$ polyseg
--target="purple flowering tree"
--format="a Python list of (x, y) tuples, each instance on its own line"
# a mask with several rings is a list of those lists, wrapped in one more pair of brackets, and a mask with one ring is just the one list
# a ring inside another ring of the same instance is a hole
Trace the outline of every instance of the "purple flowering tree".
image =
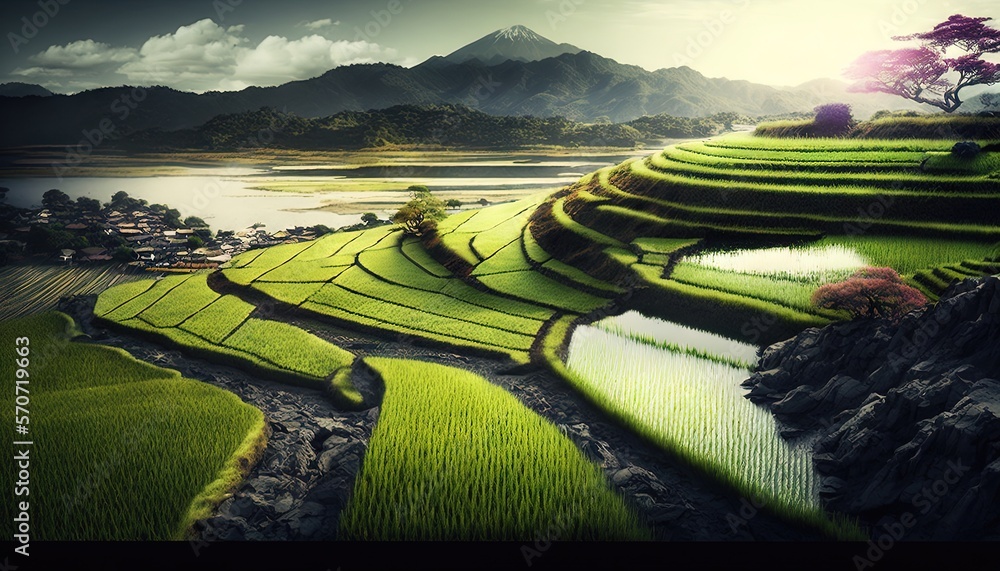
[(922, 46), (893, 50), (870, 51), (857, 59), (845, 72), (845, 76), (858, 81), (851, 87), (851, 91), (891, 93), (917, 102), (932, 105), (950, 113), (958, 109), (963, 103), (960, 97), (960, 90), (973, 85), (992, 85), (1000, 82), (1000, 65), (983, 59), (984, 54), (1000, 53), (1000, 30), (985, 24), (993, 18), (983, 17), (968, 17), (956, 14), (936, 26), (929, 32), (892, 38), (901, 41), (920, 41)]

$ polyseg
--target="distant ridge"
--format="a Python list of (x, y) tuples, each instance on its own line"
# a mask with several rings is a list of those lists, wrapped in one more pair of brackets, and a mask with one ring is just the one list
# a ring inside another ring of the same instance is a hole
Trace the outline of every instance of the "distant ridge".
[(45, 97), (52, 96), (53, 92), (39, 85), (19, 82), (0, 83), (0, 97), (14, 97), (37, 96)]

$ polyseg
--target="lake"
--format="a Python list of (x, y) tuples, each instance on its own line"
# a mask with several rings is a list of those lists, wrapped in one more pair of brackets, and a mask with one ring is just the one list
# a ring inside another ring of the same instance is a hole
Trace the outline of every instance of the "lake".
[(335, 228), (358, 223), (362, 213), (371, 211), (386, 219), (408, 199), (407, 187), (416, 184), (426, 185), (445, 199), (455, 198), (470, 206), (478, 206), (482, 198), (493, 204), (513, 200), (547, 189), (555, 189), (574, 182), (587, 173), (625, 160), (633, 155), (565, 156), (495, 154), (473, 156), (461, 155), (424, 160), (419, 157), (374, 164), (339, 164), (335, 163), (187, 168), (178, 176), (1, 177), (0, 186), (9, 188), (7, 203), (23, 208), (40, 207), (43, 193), (56, 187), (74, 199), (84, 196), (106, 202), (118, 191), (155, 203), (166, 204), (180, 211), (183, 217), (198, 216), (210, 224), (213, 229), (241, 229), (260, 222), (272, 229), (321, 224)]

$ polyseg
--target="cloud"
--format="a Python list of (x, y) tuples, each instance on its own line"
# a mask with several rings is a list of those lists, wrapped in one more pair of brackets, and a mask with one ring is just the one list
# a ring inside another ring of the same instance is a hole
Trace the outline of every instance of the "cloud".
[(105, 66), (111, 64), (120, 64), (134, 60), (137, 56), (137, 49), (124, 47), (115, 47), (88, 39), (72, 42), (63, 46), (53, 45), (44, 51), (29, 57), (28, 61), (42, 68), (69, 69), (84, 69)]
[(304, 22), (299, 25), (311, 30), (320, 30), (325, 28), (329, 28), (341, 25), (341, 21), (334, 21), (329, 18), (322, 19), (308, 22)]
[(317, 35), (310, 35), (294, 41), (280, 36), (268, 36), (256, 47), (241, 54), (233, 78), (254, 85), (274, 85), (293, 80), (314, 77), (338, 66), (359, 63), (367, 63), (396, 57), (395, 51), (383, 49), (379, 45), (363, 41), (332, 41)]
[(25, 81), (42, 84), (55, 91), (66, 92), (73, 92), (105, 86), (109, 77), (114, 77), (117, 69), (122, 65), (138, 58), (138, 50), (127, 47), (115, 47), (88, 39), (77, 41), (64, 45), (54, 45), (41, 52), (28, 57), (27, 62), (34, 65), (26, 67), (19, 67), (10, 72), (10, 77)]
[(231, 76), (237, 65), (247, 39), (239, 35), (243, 30), (242, 26), (234, 26), (227, 29), (219, 26), (210, 19), (204, 19), (187, 26), (182, 26), (173, 33), (149, 38), (140, 49), (138, 58), (123, 65), (117, 70), (131, 81), (146, 84), (163, 84), (190, 90), (203, 91), (217, 88), (221, 79)]
[(363, 41), (334, 41), (315, 34), (292, 40), (282, 36), (270, 35), (254, 46), (243, 36), (244, 26), (221, 27), (208, 18), (179, 28), (175, 33), (152, 37), (143, 44), (136, 59), (123, 64), (117, 71), (133, 82), (166, 84), (174, 87), (196, 91), (241, 89), (250, 85), (269, 86), (317, 76), (337, 66), (390, 60), (397, 57), (395, 50), (385, 49), (377, 44)]

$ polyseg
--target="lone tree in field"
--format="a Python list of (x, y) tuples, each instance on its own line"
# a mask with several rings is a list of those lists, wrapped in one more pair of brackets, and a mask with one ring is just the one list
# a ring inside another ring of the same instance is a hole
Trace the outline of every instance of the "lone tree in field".
[(837, 310), (846, 310), (853, 318), (879, 318), (896, 321), (908, 313), (927, 304), (928, 300), (919, 290), (905, 284), (897, 272), (888, 267), (878, 268), (862, 268), (846, 281), (822, 286), (813, 294), (812, 303), (821, 308)]
[(859, 81), (851, 87), (851, 91), (891, 93), (920, 103), (932, 105), (950, 113), (962, 106), (960, 91), (966, 87), (977, 85), (992, 85), (1000, 82), (1000, 64), (989, 62), (983, 59), (983, 54), (1000, 53), (1000, 31), (984, 23), (993, 19), (986, 17), (969, 17), (955, 14), (928, 32), (892, 38), (901, 41), (919, 40), (922, 46), (893, 50), (884, 50), (868, 52), (856, 60), (844, 74), (848, 77)]
[(837, 103), (832, 103), (819, 106), (815, 108), (816, 115), (813, 123), (816, 135), (820, 136), (833, 137), (845, 135), (855, 126), (855, 122), (853, 118), (851, 106), (849, 104)]
[(411, 200), (405, 205), (393, 216), (392, 222), (403, 225), (405, 233), (417, 236), (422, 236), (436, 229), (438, 221), (442, 220), (446, 217), (445, 206), (444, 202), (432, 195), (427, 186), (412, 186), (408, 189), (411, 193)]

